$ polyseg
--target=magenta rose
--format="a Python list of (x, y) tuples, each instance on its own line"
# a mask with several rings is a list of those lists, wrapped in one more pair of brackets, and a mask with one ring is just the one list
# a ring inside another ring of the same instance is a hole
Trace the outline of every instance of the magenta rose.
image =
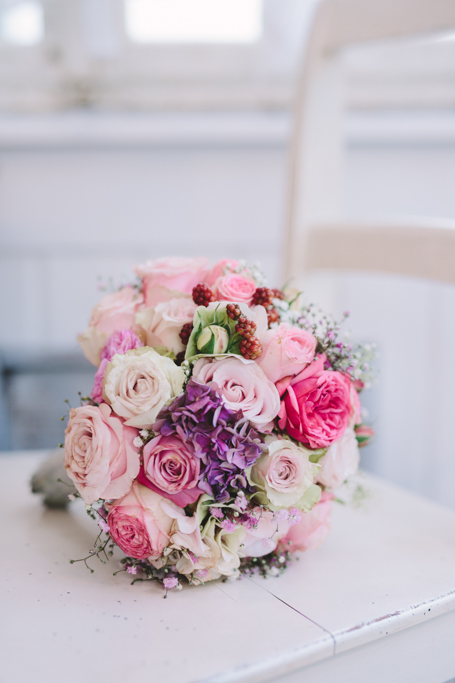
[(143, 450), (143, 462), (138, 479), (139, 483), (155, 491), (164, 495), (178, 505), (184, 507), (198, 498), (201, 493), (197, 488), (197, 484), (200, 470), (200, 461), (194, 455), (194, 451), (191, 445), (183, 442), (178, 436), (163, 436), (159, 435), (147, 443)]
[(142, 295), (137, 293), (133, 287), (127, 286), (116, 292), (106, 295), (92, 311), (89, 327), (78, 337), (79, 343), (87, 359), (97, 367), (100, 362), (100, 354), (110, 335), (119, 330), (133, 328), (137, 309), (143, 302)]
[(325, 540), (330, 530), (330, 517), (333, 494), (323, 490), (320, 500), (310, 511), (303, 513), (300, 522), (290, 527), (288, 532), (282, 540), (280, 544), (283, 549), (292, 553), (298, 550), (303, 551), (318, 548)]
[(139, 451), (132, 443), (139, 433), (135, 429), (124, 425), (107, 404), (103, 404), (98, 407), (87, 405), (71, 410), (69, 421), (65, 435), (65, 446), (64, 463), (67, 472), (86, 504), (90, 504), (99, 499), (111, 499), (126, 495), (139, 471)]
[(348, 424), (351, 413), (351, 400), (350, 396), (351, 382), (345, 375), (336, 371), (323, 370), (326, 358), (324, 353), (293, 379), (281, 380), (278, 384), (278, 388), (282, 397), (279, 419), (280, 428), (287, 431), (290, 436), (314, 449), (329, 446), (342, 436)]
[(224, 301), (244, 303), (249, 304), (252, 300), (255, 291), (257, 287), (256, 282), (251, 278), (238, 274), (231, 273), (218, 278), (214, 284), (214, 287), (218, 301)]
[(93, 400), (99, 403), (103, 401), (102, 393), (103, 389), (102, 383), (108, 362), (112, 359), (114, 355), (119, 354), (123, 355), (128, 351), (137, 348), (144, 347), (143, 343), (136, 333), (131, 330), (123, 329), (113, 333), (108, 339), (100, 354), (101, 361), (98, 369), (95, 375), (94, 384), (91, 395)]
[(292, 326), (288, 323), (283, 323), (277, 327), (266, 331), (260, 338), (263, 351), (257, 362), (265, 373), (269, 380), (274, 383), (287, 376), (294, 376), (300, 373), (313, 360), (316, 346), (316, 339), (310, 332)]
[(111, 538), (127, 555), (139, 559), (159, 556), (170, 541), (170, 533), (173, 520), (163, 509), (161, 504), (165, 499), (157, 493), (139, 484), (134, 482), (130, 492), (120, 500), (116, 500), (110, 505), (107, 521)]
[[(146, 306), (153, 306), (164, 300), (169, 298), (161, 296), (157, 299), (157, 291), (164, 290), (169, 290), (191, 294), (193, 289), (197, 284), (205, 282), (209, 267), (207, 258), (195, 258), (175, 257), (173, 258), (162, 258), (147, 262), (143, 265), (136, 266), (134, 270), (138, 276), (142, 278), (145, 302)], [(177, 292), (172, 296), (178, 296)]]

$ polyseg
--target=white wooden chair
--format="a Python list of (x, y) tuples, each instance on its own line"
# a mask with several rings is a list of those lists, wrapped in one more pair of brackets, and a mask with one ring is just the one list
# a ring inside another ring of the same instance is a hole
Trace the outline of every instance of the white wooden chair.
[(417, 222), (389, 225), (346, 225), (341, 217), (342, 120), (344, 103), (341, 55), (344, 47), (354, 44), (455, 29), (455, 3), (451, 0), (330, 0), (322, 0), (315, 5), (312, 24), (299, 81), (294, 113), (294, 126), (291, 144), (290, 177), (287, 225), (284, 253), (284, 279), (298, 278), (311, 270), (326, 268), (331, 269), (370, 270), (425, 277), (440, 281), (455, 282), (455, 232), (450, 224), (423, 225)]

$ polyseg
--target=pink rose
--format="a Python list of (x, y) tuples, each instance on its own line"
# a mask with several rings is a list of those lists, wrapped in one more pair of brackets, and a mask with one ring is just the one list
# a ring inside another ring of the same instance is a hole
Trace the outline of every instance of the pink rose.
[(110, 335), (116, 331), (131, 328), (134, 324), (136, 310), (143, 303), (142, 295), (137, 293), (133, 287), (127, 286), (118, 291), (105, 296), (93, 310), (88, 328), (78, 338), (79, 343), (87, 359), (97, 367), (100, 362), (100, 353)]
[(71, 410), (69, 422), (65, 434), (65, 450), (64, 461), (66, 470), (87, 505), (101, 498), (110, 499), (126, 495), (139, 471), (139, 450), (133, 446), (133, 441), (139, 432), (133, 428), (124, 426), (119, 418), (114, 415), (108, 405), (103, 404), (98, 407), (87, 405)]
[(170, 541), (170, 533), (173, 520), (163, 509), (161, 504), (165, 499), (155, 492), (134, 482), (130, 492), (122, 498), (113, 502), (110, 506), (107, 522), (109, 527), (112, 540), (129, 556), (139, 559), (159, 556)]
[(155, 307), (145, 308), (139, 311), (136, 316), (136, 322), (145, 332), (147, 345), (152, 347), (163, 346), (177, 354), (185, 349), (180, 338), (179, 334), (184, 324), (193, 322), (194, 314), (197, 307), (191, 298), (186, 297), (182, 298), (174, 298), (168, 301), (157, 304)]
[(255, 511), (257, 518), (257, 525), (245, 527), (246, 535), (243, 543), (242, 554), (243, 557), (260, 557), (269, 553), (275, 550), (280, 540), (288, 533), (290, 526), (288, 520), (277, 521), (273, 512), (258, 507)]
[(218, 278), (224, 276), (226, 273), (226, 269), (228, 268), (232, 270), (236, 269), (238, 266), (238, 261), (234, 260), (226, 259), (222, 259), (214, 265), (209, 273), (206, 278), (206, 283), (210, 286), (212, 286)]
[(319, 461), (321, 468), (317, 476), (317, 481), (330, 488), (335, 489), (342, 485), (344, 481), (354, 474), (358, 469), (360, 458), (358, 443), (353, 429), (347, 428), (341, 438), (330, 446), (326, 453)]
[(140, 483), (165, 496), (181, 507), (196, 501), (202, 492), (197, 488), (197, 484), (200, 470), (200, 461), (194, 455), (194, 451), (191, 445), (183, 442), (178, 436), (163, 436), (159, 435), (147, 443), (143, 450), (143, 464), (138, 479)]
[(286, 430), (290, 436), (312, 448), (327, 447), (342, 436), (348, 424), (351, 412), (350, 381), (345, 375), (336, 371), (327, 371), (323, 369), (326, 358), (324, 354), (319, 357), (297, 376), (291, 379), (281, 380), (278, 384), (278, 388), (282, 396), (279, 425), (281, 429)]
[(282, 323), (279, 327), (268, 330), (260, 337), (263, 351), (257, 362), (271, 381), (275, 383), (284, 377), (298, 374), (313, 360), (317, 342), (314, 336), (308, 331), (294, 327), (286, 323)]
[(209, 264), (206, 258), (195, 258), (175, 257), (173, 258), (162, 258), (147, 262), (143, 265), (136, 266), (134, 270), (138, 276), (142, 278), (145, 302), (146, 306), (151, 306), (158, 303), (156, 296), (156, 288), (163, 288), (180, 292), (191, 294), (193, 289), (197, 284), (205, 282)]
[(113, 357), (117, 353), (122, 355), (132, 349), (143, 347), (144, 345), (138, 336), (131, 330), (122, 329), (113, 333), (108, 339), (100, 354), (101, 361), (98, 369), (95, 375), (91, 398), (95, 401), (99, 403), (103, 401), (102, 391), (103, 393), (103, 380), (106, 369), (108, 363)]
[(348, 426), (352, 428), (356, 425), (360, 425), (362, 421), (361, 414), (361, 406), (359, 396), (357, 391), (353, 382), (351, 382), (350, 396), (351, 398), (351, 412)]
[(331, 493), (324, 491), (321, 495), (320, 501), (309, 511), (302, 514), (300, 522), (290, 527), (288, 532), (281, 542), (283, 549), (291, 552), (300, 551), (304, 551), (318, 548), (325, 540), (330, 530), (330, 524), (331, 502), (334, 497)]
[(252, 299), (257, 286), (253, 279), (239, 274), (231, 273), (218, 278), (214, 284), (214, 287), (218, 301), (224, 301), (244, 303), (249, 304)]
[(259, 366), (253, 361), (249, 361), (232, 356), (221, 359), (215, 359), (201, 358), (195, 363), (193, 371), (193, 379), (202, 384), (215, 383), (224, 400), (225, 405), (231, 410), (236, 411), (241, 410), (246, 418), (260, 431), (267, 431), (272, 427), (271, 423), (277, 415), (280, 408), (280, 398), (277, 390), (273, 383), (269, 381)]

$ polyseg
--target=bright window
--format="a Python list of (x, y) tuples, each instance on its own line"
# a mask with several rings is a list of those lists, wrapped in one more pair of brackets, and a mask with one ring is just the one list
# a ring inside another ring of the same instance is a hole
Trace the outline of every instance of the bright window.
[(125, 0), (126, 32), (129, 39), (135, 42), (142, 43), (252, 43), (260, 39), (262, 34), (262, 0)]
[(33, 0), (25, 0), (12, 3), (3, 8), (0, 12), (0, 38), (2, 42), (14, 45), (25, 46), (38, 44), (42, 41), (44, 34), (44, 25), (43, 12), (41, 3)]

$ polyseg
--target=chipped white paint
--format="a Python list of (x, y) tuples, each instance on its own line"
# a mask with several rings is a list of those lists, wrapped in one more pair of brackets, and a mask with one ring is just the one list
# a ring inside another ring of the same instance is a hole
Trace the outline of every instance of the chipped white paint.
[(301, 683), (345, 682), (442, 683), (455, 675), (455, 514), (382, 481), (364, 476), (360, 479), (368, 495), (358, 507), (350, 504), (335, 506), (332, 535), (320, 550), (305, 554), (279, 579), (216, 583), (200, 588), (187, 588), (163, 601), (161, 588), (151, 583), (130, 587), (127, 575), (111, 576), (117, 567), (99, 565), (91, 576), (82, 564), (70, 565), (68, 559), (85, 555), (95, 535), (95, 525), (76, 504), (70, 513), (46, 511), (26, 488), (40, 455), (15, 455), (0, 457), (0, 499), (3, 512), (0, 539), (3, 555), (0, 571), (2, 666), (0, 679), (13, 683), (32, 680), (60, 683), (75, 683), (86, 677), (118, 683), (143, 680), (165, 683)]

